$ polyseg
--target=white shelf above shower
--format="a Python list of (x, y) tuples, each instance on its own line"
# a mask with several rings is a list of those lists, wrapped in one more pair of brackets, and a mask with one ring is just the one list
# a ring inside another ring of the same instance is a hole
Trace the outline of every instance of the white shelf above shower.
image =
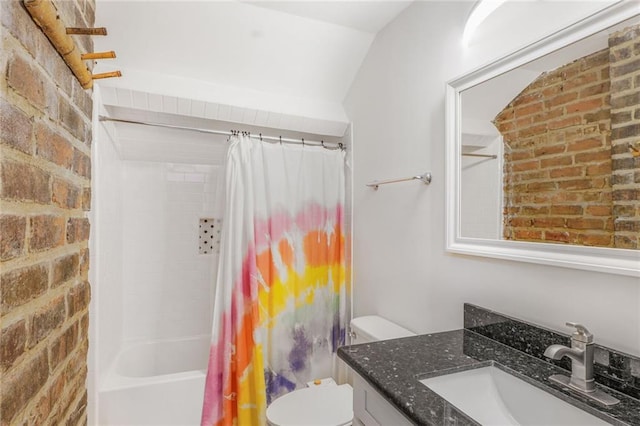
[[(225, 98), (218, 101), (199, 99), (187, 95), (177, 96), (156, 88), (147, 91), (103, 84), (99, 84), (102, 98), (105, 106), (147, 113), (147, 117), (151, 117), (155, 114), (170, 114), (184, 121), (172, 124), (185, 125), (188, 119), (206, 119), (254, 127), (276, 129), (315, 135), (325, 135), (339, 138), (344, 136), (349, 123), (341, 105), (322, 103), (315, 105), (301, 105), (297, 112), (294, 105), (284, 108), (277, 105), (269, 105), (240, 98), (235, 105)], [(286, 102), (282, 99), (279, 103)], [(190, 92), (185, 90), (186, 95)]]

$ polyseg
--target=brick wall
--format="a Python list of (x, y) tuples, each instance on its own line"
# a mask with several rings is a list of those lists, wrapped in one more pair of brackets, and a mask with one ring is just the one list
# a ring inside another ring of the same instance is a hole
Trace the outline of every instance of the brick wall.
[[(85, 424), (87, 399), (86, 387), (88, 336), (88, 306), (90, 295), (88, 279), (88, 248), (89, 224), (86, 216), (90, 207), (91, 149), (91, 92), (83, 91), (64, 62), (30, 17), (20, 1), (2, 0), (0, 6), (2, 49), (0, 64), (3, 74), (0, 104), (0, 246), (1, 281), (0, 292), (1, 345), (0, 362), (1, 387), (0, 420), (1, 425), (26, 424)], [(70, 26), (94, 26), (94, 0), (56, 1), (61, 18)], [(91, 39), (81, 36), (76, 39), (84, 51), (91, 51)]]
[(611, 76), (612, 168), (612, 188), (615, 247), (640, 249), (640, 154), (640, 150), (640, 140), (640, 26), (613, 34), (609, 39)]
[[(638, 140), (639, 131), (638, 88), (640, 81), (637, 61), (619, 54), (622, 62), (619, 69), (634, 70), (625, 72), (619, 71), (609, 61), (617, 56), (607, 48), (541, 75), (518, 95), (496, 118), (494, 123), (503, 136), (505, 145), (504, 190), (504, 238), (514, 240), (547, 242), (609, 247), (631, 247), (630, 236), (635, 228), (637, 249), (638, 211), (638, 160), (632, 160), (635, 165), (635, 185), (630, 160), (622, 160), (631, 156), (627, 146), (630, 140)], [(626, 40), (621, 48), (638, 54), (637, 29), (625, 29), (624, 34), (612, 35), (612, 39)], [(618, 95), (619, 79), (636, 84)], [(634, 218), (630, 221), (614, 220), (624, 211)], [(621, 77), (610, 78), (611, 70), (620, 73)], [(637, 34), (634, 46), (629, 33)], [(632, 124), (630, 114), (635, 114)], [(621, 121), (628, 116), (630, 121)]]

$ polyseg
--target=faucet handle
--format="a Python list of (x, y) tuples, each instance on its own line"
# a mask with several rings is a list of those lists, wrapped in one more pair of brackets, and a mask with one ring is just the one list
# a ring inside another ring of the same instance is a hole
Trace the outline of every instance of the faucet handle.
[(572, 339), (574, 339), (584, 343), (591, 343), (593, 340), (593, 334), (583, 325), (578, 323), (572, 322), (566, 322), (566, 326), (573, 327), (577, 330), (572, 334)]

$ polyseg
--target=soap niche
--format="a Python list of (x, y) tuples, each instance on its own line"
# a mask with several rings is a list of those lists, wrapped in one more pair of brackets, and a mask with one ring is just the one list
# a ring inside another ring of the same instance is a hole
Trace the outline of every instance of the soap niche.
[(203, 254), (205, 255), (215, 253), (219, 253), (221, 230), (221, 220), (212, 218), (199, 218), (199, 254)]

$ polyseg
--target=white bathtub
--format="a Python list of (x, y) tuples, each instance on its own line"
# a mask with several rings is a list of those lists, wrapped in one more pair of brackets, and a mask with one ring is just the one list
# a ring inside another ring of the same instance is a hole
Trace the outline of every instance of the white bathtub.
[(203, 398), (206, 369), (209, 352), (210, 336), (198, 336), (190, 338), (168, 341), (138, 342), (128, 344), (118, 355), (111, 370), (101, 382), (98, 398), (99, 425), (127, 426), (142, 425), (199, 425)]

